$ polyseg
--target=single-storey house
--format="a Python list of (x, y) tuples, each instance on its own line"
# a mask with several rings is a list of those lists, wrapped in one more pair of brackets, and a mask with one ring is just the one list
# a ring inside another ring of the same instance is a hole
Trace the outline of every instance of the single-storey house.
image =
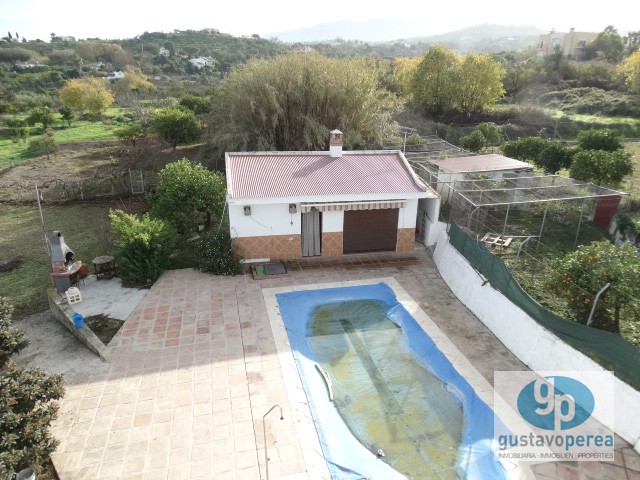
[(310, 256), (336, 257), (344, 254), (383, 251), (409, 251), (414, 249), (418, 200), (434, 201), (439, 208), (439, 195), (418, 178), (400, 151), (342, 151), (343, 133), (335, 129), (331, 133), (329, 151), (301, 152), (246, 152), (226, 153), (227, 201), (232, 241), (240, 255), (246, 259), (292, 259)]

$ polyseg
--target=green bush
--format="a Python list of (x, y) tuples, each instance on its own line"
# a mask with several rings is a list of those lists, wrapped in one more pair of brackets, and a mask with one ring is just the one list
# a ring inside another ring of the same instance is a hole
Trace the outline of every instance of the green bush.
[(426, 138), (421, 137), (418, 133), (415, 132), (406, 138), (406, 142), (404, 143), (408, 146), (410, 145), (413, 146), (424, 145), (428, 142)]
[(28, 467), (38, 470), (55, 450), (58, 442), (52, 437), (49, 431), (50, 424), (57, 417), (58, 405), (54, 401), (63, 398), (62, 374), (48, 376), (40, 369), (22, 369), (17, 367), (10, 357), (24, 349), (28, 342), (24, 340), (24, 332), (10, 328), (13, 308), (6, 299), (0, 297), (0, 478), (13, 478), (14, 473)]
[(152, 213), (155, 217), (162, 218), (172, 223), (181, 234), (185, 234), (201, 223), (205, 224), (206, 229), (210, 228), (214, 219), (220, 220), (226, 199), (226, 181), (223, 174), (211, 171), (200, 164), (189, 160), (185, 158), (168, 164), (159, 172), (156, 192), (150, 198), (152, 206)]
[(147, 212), (141, 217), (123, 212), (119, 210), (112, 210), (109, 214), (115, 245), (118, 249), (116, 256), (123, 279), (137, 285), (150, 285), (169, 267), (172, 255), (178, 247), (181, 241), (173, 226), (161, 220), (151, 218)]
[(238, 256), (233, 249), (229, 232), (225, 228), (218, 231), (211, 231), (201, 238), (198, 243), (199, 259), (199, 269), (205, 272), (217, 275), (236, 275), (243, 272), (243, 267), (239, 260)]
[(573, 154), (573, 150), (569, 147), (560, 143), (554, 142), (541, 151), (538, 157), (534, 162), (537, 166), (541, 168), (546, 172), (555, 174), (562, 169), (571, 167), (571, 165)]
[(635, 321), (635, 310), (640, 293), (640, 260), (636, 255), (636, 249), (627, 244), (618, 248), (610, 242), (604, 241), (579, 246), (577, 250), (553, 261), (551, 273), (546, 283), (548, 290), (566, 300), (568, 308), (579, 323), (586, 324), (592, 309), (592, 303), (596, 294), (607, 282), (611, 285), (601, 296), (593, 316), (593, 327), (618, 333), (620, 329), (620, 321), (623, 314), (628, 320)]
[(474, 130), (470, 135), (466, 136), (460, 138), (460, 143), (461, 147), (467, 150), (474, 152), (479, 152), (486, 148), (488, 143), (486, 138), (480, 130)]
[(492, 122), (485, 122), (477, 125), (474, 131), (479, 131), (484, 137), (486, 139), (487, 145), (497, 145), (501, 143), (503, 139), (503, 127), (500, 126)]
[(525, 137), (520, 139), (504, 143), (500, 148), (507, 157), (525, 161), (537, 161), (542, 151), (555, 143), (551, 141), (540, 137)]
[(48, 161), (50, 156), (50, 155), (58, 151), (58, 145), (53, 136), (53, 132), (49, 129), (42, 135), (30, 141), (28, 148), (28, 152), (33, 155), (46, 155)]
[(578, 133), (578, 145), (580, 149), (587, 150), (600, 150), (612, 152), (623, 148), (623, 143), (621, 135), (616, 130), (608, 129), (591, 129)]
[(625, 176), (630, 175), (633, 171), (633, 162), (631, 158), (631, 154), (621, 149), (616, 151), (611, 152), (603, 150), (579, 150), (574, 155), (570, 170), (570, 176), (575, 179), (607, 186), (616, 187), (622, 180)]

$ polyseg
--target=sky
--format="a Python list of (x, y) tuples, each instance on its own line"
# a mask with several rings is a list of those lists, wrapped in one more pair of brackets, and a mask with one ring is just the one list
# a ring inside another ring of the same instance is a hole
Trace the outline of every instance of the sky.
[[(5, 36), (8, 30), (30, 40), (39, 39), (49, 41), (51, 32), (61, 36), (73, 36), (77, 39), (98, 37), (104, 39), (132, 38), (145, 32), (211, 28), (238, 36), (256, 34), (264, 36), (270, 33), (297, 29), (342, 19), (363, 20), (369, 18), (406, 16), (424, 23), (425, 35), (443, 33), (478, 24), (489, 23), (504, 25), (534, 25), (545, 30), (568, 31), (572, 26), (578, 31), (602, 31), (607, 25), (614, 25), (620, 33), (640, 29), (640, 16), (630, 11), (634, 2), (627, 0), (610, 0), (596, 7), (590, 2), (570, 0), (538, 0), (525, 2), (516, 0), (459, 0), (452, 2), (433, 0), (405, 0), (399, 3), (380, 0), (343, 0), (339, 2), (306, 2), (299, 0), (208, 0), (183, 0), (168, 2), (161, 0), (0, 0), (0, 36)], [(398, 38), (404, 37), (400, 31)]]

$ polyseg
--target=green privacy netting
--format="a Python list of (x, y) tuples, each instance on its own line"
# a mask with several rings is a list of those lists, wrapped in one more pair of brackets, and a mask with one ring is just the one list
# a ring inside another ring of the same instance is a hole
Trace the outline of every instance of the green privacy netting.
[(531, 318), (574, 348), (595, 361), (605, 368), (614, 372), (616, 376), (636, 389), (640, 389), (640, 350), (617, 334), (589, 327), (579, 323), (565, 319), (549, 311), (537, 302), (524, 291), (513, 277), (501, 259), (494, 255), (479, 242), (470, 238), (458, 225), (452, 223), (449, 231), (450, 243), (468, 260), (470, 264), (489, 280), (492, 287), (499, 291), (513, 303), (527, 313)]

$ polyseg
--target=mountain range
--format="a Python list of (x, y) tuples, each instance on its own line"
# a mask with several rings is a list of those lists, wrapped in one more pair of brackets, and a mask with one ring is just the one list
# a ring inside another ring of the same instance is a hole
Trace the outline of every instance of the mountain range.
[(281, 42), (294, 43), (308, 43), (334, 40), (339, 38), (345, 40), (358, 40), (366, 42), (388, 42), (398, 40), (402, 40), (407, 43), (444, 43), (475, 42), (492, 39), (514, 39), (536, 37), (546, 31), (534, 26), (512, 26), (485, 24), (473, 26), (442, 34), (434, 35), (428, 35), (428, 27), (417, 20), (404, 17), (390, 17), (388, 18), (374, 18), (362, 21), (344, 20), (320, 24), (310, 27), (268, 34), (266, 38), (277, 37)]

